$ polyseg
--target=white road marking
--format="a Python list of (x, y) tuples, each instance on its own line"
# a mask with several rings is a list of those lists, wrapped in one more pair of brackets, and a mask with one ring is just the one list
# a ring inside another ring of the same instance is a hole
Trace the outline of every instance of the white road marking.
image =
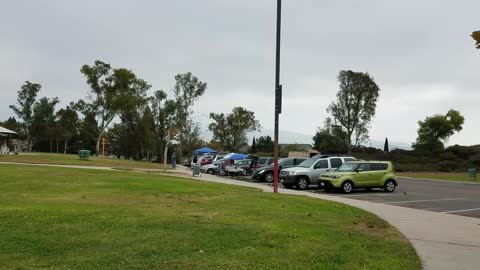
[(450, 199), (439, 199), (423, 200), (419, 200), (403, 201), (389, 202), (385, 202), (383, 203), (390, 204), (397, 204), (406, 203), (423, 202), (427, 202), (444, 201), (462, 200), (466, 200), (470, 198), (452, 198)]
[(420, 194), (424, 194), (422, 193), (410, 193), (404, 194), (403, 192), (401, 193), (385, 193), (375, 194), (377, 193), (360, 194), (346, 195), (343, 197), (350, 197), (367, 196), (372, 196), (370, 195), (377, 196), (396, 196), (394, 195), (400, 196), (400, 195), (404, 196)]
[(440, 212), (443, 213), (453, 213), (464, 212), (473, 211), (480, 210), (480, 208), (475, 208), (471, 209), (457, 210), (450, 211)]

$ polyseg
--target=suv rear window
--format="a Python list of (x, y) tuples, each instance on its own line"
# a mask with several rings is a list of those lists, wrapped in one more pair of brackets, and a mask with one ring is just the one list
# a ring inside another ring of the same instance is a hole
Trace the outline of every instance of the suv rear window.
[(332, 158), (331, 157), (330, 162), (332, 168), (337, 168), (341, 166), (342, 164), (342, 160), (339, 158)]
[(257, 164), (260, 165), (266, 165), (267, 161), (267, 158), (259, 158)]
[(374, 171), (380, 171), (387, 170), (388, 166), (388, 164), (384, 163), (373, 163), (375, 164), (371, 164), (371, 170)]
[(273, 163), (273, 158), (259, 158), (257, 163), (260, 167), (264, 166), (269, 165), (272, 163)]

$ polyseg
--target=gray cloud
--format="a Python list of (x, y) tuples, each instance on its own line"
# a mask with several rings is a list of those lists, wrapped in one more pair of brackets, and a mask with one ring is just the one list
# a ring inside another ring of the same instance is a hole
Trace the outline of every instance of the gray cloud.
[[(227, 112), (238, 105), (254, 110), (265, 128), (272, 128), (273, 105), (275, 1), (206, 0), (202, 1), (10, 1), (3, 3), (0, 14), (0, 120), (12, 115), (7, 105), (15, 103), (16, 92), (25, 79), (43, 84), (42, 95), (57, 96), (66, 103), (86, 96), (88, 88), (79, 71), (81, 65), (101, 59), (117, 67), (128, 67), (152, 84), (153, 88), (171, 90), (175, 73), (190, 71), (208, 83), (209, 89), (194, 108), (205, 123), (209, 112)], [(466, 117), (465, 130), (452, 138), (451, 143), (472, 144), (477, 143), (475, 136), (480, 130), (474, 122), (480, 115), (476, 109), (478, 72), (480, 68), (480, 51), (475, 50), (469, 34), (478, 28), (479, 1), (316, 1), (303, 0), (299, 1), (283, 1), (282, 80), (285, 92), (283, 112), (280, 125), (282, 129), (312, 135), (327, 115), (324, 108), (334, 99), (337, 89), (336, 74), (342, 69), (366, 71), (373, 75), (382, 90), (376, 117), (372, 124), (371, 137), (380, 139), (386, 136), (393, 141), (411, 142), (415, 140), (417, 123), (428, 115), (445, 112), (451, 108), (459, 109)]]

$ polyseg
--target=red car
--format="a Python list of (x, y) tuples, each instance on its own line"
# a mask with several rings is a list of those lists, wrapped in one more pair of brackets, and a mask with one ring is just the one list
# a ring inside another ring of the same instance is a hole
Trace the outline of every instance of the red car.
[(200, 166), (202, 166), (210, 164), (213, 162), (213, 157), (211, 156), (207, 156), (202, 158), (201, 158), (200, 162)]

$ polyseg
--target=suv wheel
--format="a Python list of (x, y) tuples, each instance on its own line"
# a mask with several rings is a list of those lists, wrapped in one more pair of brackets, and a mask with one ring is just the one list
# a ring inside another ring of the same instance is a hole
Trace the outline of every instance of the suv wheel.
[(301, 177), (297, 179), (296, 183), (296, 187), (300, 190), (304, 190), (308, 189), (309, 183), (309, 179), (306, 177)]
[(270, 183), (273, 182), (274, 178), (273, 174), (272, 172), (268, 172), (265, 176), (265, 181)]
[(396, 185), (394, 181), (390, 179), (391, 180), (387, 180), (384, 185), (384, 190), (387, 192), (393, 192), (395, 191)]
[(207, 172), (209, 174), (213, 174), (214, 172), (214, 170), (212, 169), (208, 169)]
[(341, 188), (344, 193), (351, 193), (353, 190), (353, 183), (350, 181), (346, 181), (342, 184)]

